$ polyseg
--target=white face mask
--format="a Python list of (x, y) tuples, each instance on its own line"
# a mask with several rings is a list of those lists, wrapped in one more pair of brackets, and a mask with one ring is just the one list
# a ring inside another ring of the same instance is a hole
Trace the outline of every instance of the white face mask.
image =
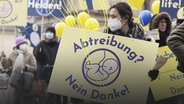
[(122, 25), (120, 20), (116, 19), (111, 19), (111, 17), (108, 21), (108, 27), (109, 27), (111, 31), (115, 31), (121, 29)]
[(54, 34), (49, 32), (47, 33), (46, 34), (46, 38), (49, 39), (53, 39), (54, 38)]
[(25, 52), (26, 50), (27, 52), (27, 44), (21, 44), (19, 47), (19, 49)]

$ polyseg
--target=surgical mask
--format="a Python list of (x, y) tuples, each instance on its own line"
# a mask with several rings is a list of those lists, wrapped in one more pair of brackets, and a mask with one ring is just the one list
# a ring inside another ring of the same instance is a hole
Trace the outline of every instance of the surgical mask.
[(49, 39), (53, 39), (54, 38), (54, 34), (52, 33), (46, 33), (46, 38)]
[(19, 47), (19, 49), (25, 52), (26, 50), (27, 52), (27, 44), (21, 44)]
[(110, 18), (108, 22), (108, 27), (109, 27), (111, 31), (115, 31), (121, 29), (122, 25), (120, 20), (116, 19), (112, 19)]

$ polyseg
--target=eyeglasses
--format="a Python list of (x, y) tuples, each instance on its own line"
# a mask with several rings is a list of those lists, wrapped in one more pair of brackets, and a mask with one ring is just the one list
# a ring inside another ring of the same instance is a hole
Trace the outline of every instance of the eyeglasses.
[(167, 21), (163, 20), (158, 22), (162, 24), (165, 23), (167, 24)]

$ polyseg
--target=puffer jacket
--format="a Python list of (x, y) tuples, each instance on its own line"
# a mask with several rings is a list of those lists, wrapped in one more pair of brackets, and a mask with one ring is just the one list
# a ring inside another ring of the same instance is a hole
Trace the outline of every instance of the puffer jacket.
[(179, 26), (172, 32), (171, 33), (167, 39), (167, 44), (168, 46), (174, 54), (175, 54), (179, 61), (180, 65), (180, 68), (181, 66), (184, 71), (184, 22)]

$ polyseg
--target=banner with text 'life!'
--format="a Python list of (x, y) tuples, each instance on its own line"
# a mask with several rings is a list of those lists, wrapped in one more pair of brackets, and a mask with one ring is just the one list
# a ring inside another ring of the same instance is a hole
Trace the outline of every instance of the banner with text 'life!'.
[(184, 74), (180, 72), (175, 68), (177, 68), (177, 64), (176, 57), (172, 51), (166, 46), (164, 47), (159, 48), (157, 58), (162, 57), (167, 57), (168, 59), (164, 66), (159, 69), (159, 74), (156, 80), (152, 81), (151, 84), (151, 89), (153, 93), (155, 100), (160, 100), (171, 97), (182, 94), (184, 94), (184, 89), (183, 91), (184, 85)]
[(27, 22), (27, 0), (0, 0), (0, 26), (26, 26)]
[(54, 67), (48, 89), (49, 92), (65, 95), (76, 98), (84, 99), (89, 101), (113, 104), (146, 104), (147, 95), (150, 85), (150, 79), (148, 75), (148, 71), (154, 66), (158, 48), (158, 44), (156, 43), (140, 40), (125, 37), (117, 36), (109, 34), (85, 30), (76, 28), (72, 28), (66, 27), (63, 32), (62, 41), (60, 44)]
[(169, 13), (172, 19), (174, 18), (178, 18), (177, 17), (178, 10), (184, 6), (184, 4), (183, 0), (160, 0), (160, 12), (165, 12)]

